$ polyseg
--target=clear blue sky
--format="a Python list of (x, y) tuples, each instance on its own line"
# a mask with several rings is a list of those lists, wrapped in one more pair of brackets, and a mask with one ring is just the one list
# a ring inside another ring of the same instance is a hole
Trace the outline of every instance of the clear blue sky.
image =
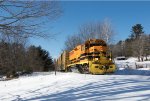
[(58, 57), (62, 51), (64, 47), (64, 43), (67, 37), (68, 36), (73, 34), (77, 32), (80, 25), (90, 22), (94, 21), (102, 21), (106, 18), (110, 19), (114, 29), (117, 34), (115, 40), (115, 41), (122, 40), (126, 39), (131, 33), (131, 27), (136, 24), (139, 23), (143, 25), (145, 33), (150, 33), (150, 2), (142, 2), (144, 1), (137, 2), (125, 1), (127, 2), (107, 1), (108, 2), (100, 1), (73, 1), (75, 2), (68, 1), (64, 1), (62, 2), (61, 2), (63, 10), (63, 13), (61, 17), (54, 22), (52, 24), (51, 22), (47, 24), (48, 28), (49, 28), (48, 32), (51, 33), (57, 33), (57, 34), (54, 39), (45, 40), (43, 39), (32, 39), (30, 42), (31, 44), (40, 45), (45, 49), (49, 51), (50, 55), (54, 58)]

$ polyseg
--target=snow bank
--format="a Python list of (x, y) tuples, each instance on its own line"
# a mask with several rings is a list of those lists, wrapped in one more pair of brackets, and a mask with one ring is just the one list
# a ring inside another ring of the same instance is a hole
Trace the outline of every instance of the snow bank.
[(115, 63), (117, 67), (117, 70), (115, 74), (118, 75), (141, 75), (150, 76), (150, 61), (138, 62), (137, 63), (138, 59), (136, 58), (130, 57), (132, 58), (128, 58), (127, 60), (115, 60)]
[(116, 63), (117, 68), (127, 68), (134, 69), (143, 68), (147, 68), (147, 70), (150, 70), (150, 61), (138, 62), (138, 59), (136, 58), (130, 57), (132, 58), (128, 58), (127, 60), (115, 60), (115, 65)]

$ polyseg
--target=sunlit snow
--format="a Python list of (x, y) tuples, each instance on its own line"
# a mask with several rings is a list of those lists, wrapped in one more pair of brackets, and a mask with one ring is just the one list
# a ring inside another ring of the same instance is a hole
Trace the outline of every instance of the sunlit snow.
[(7, 81), (0, 81), (0, 101), (53, 101), (110, 101), (108, 100), (115, 101), (137, 101), (141, 100), (146, 101), (150, 101), (150, 72), (149, 68), (142, 70), (141, 69), (135, 70), (124, 68), (119, 68), (114, 74), (100, 75), (81, 74), (75, 73), (63, 73), (57, 72), (57, 73), (56, 77), (54, 72), (44, 73), (33, 73), (32, 75), (28, 76), (22, 76), (17, 79), (15, 79)]

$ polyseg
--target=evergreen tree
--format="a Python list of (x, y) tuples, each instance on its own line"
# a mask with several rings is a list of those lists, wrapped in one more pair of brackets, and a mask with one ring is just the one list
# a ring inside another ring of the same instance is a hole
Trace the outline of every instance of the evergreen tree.
[(48, 51), (47, 51), (43, 49), (39, 46), (40, 47), (37, 47), (39, 54), (39, 58), (41, 58), (43, 65), (43, 71), (45, 71), (54, 70), (54, 66), (52, 58), (50, 57)]
[(131, 39), (135, 39), (139, 37), (144, 33), (143, 28), (144, 27), (140, 24), (137, 24), (132, 27)]
[(28, 53), (29, 55), (28, 56), (30, 57), (29, 61), (30, 59), (29, 66), (33, 71), (47, 71), (54, 70), (54, 66), (53, 61), (51, 57), (51, 55), (50, 57), (48, 51), (45, 50), (40, 47), (42, 46), (37, 47), (35, 46), (31, 46), (29, 49)]

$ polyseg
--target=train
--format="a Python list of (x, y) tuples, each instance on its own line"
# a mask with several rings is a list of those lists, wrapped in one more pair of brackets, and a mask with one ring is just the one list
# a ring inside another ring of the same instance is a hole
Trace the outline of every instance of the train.
[(69, 51), (65, 51), (61, 54), (57, 60), (57, 66), (60, 67), (61, 71), (70, 72), (88, 73), (93, 74), (101, 74), (112, 73), (116, 71), (116, 67), (114, 63), (112, 58), (112, 54), (110, 50), (109, 52), (109, 48), (105, 41), (101, 39), (90, 39), (81, 44), (76, 46), (73, 50)]

